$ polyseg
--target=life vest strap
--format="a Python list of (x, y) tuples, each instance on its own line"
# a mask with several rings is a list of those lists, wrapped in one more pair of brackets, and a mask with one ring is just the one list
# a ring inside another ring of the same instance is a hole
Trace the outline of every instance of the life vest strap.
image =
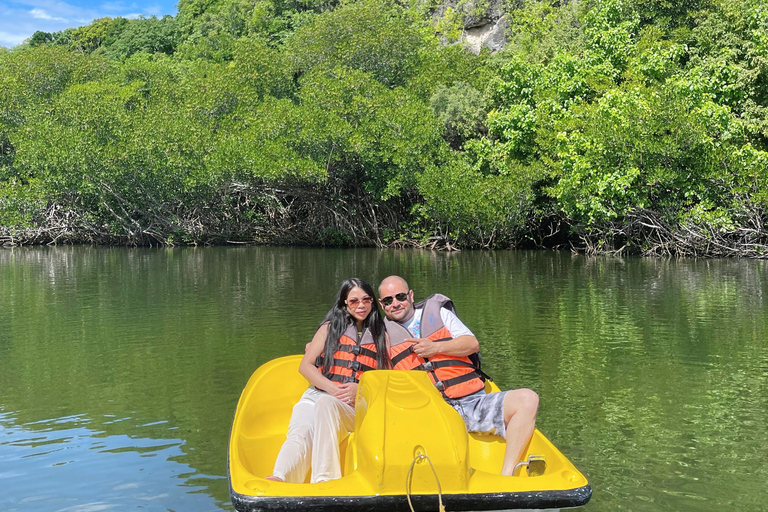
[(334, 358), (332, 364), (334, 366), (350, 369), (354, 371), (363, 371), (374, 370), (375, 368), (369, 366), (364, 364), (357, 360), (353, 360), (339, 359)]
[[(403, 360), (409, 355), (413, 353), (414, 349), (413, 350), (414, 345), (412, 344), (392, 358), (391, 361), (393, 367)], [(450, 337), (440, 338), (441, 339), (431, 340), (434, 342), (442, 342), (452, 340), (450, 339), (454, 339)], [(414, 368), (417, 369), (422, 369), (420, 368)]]
[[(376, 368), (363, 364), (357, 360), (353, 360), (339, 359), (333, 358), (331, 366), (335, 366), (350, 369), (354, 371), (364, 371), (373, 370)], [(315, 363), (315, 367), (322, 368), (324, 365), (324, 357), (319, 355)]]
[(346, 345), (344, 344), (339, 346), (338, 350), (341, 351), (350, 353), (354, 355), (364, 355), (376, 359), (377, 354), (375, 351), (365, 348), (360, 345)]
[(474, 372), (470, 372), (470, 373), (442, 381), (435, 382), (435, 386), (441, 393), (445, 394), (446, 389), (461, 383), (472, 380), (480, 377)]
[(414, 369), (418, 369), (416, 370), (432, 371), (438, 368), (453, 367), (458, 366), (469, 367), (476, 370), (476, 368), (473, 363), (456, 359), (447, 359), (449, 360), (433, 361), (427, 361)]
[(332, 374), (328, 379), (335, 382), (345, 383), (348, 382), (358, 382), (358, 378), (357, 380), (354, 376), (345, 376), (337, 374)]
[(410, 345), (404, 350), (395, 356), (391, 358), (392, 367), (394, 367), (412, 353), (413, 353), (413, 346), (415, 345)]

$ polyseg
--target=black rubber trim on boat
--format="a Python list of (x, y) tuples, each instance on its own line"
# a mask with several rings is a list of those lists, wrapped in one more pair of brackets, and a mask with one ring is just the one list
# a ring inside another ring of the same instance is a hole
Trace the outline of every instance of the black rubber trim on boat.
[[(230, 489), (231, 500), (237, 512), (299, 511), (310, 510), (316, 512), (328, 511), (339, 512), (379, 512), (383, 510), (390, 512), (410, 511), (405, 495), (297, 497), (257, 497), (239, 494)], [(509, 493), (462, 494), (443, 494), (442, 499), (447, 510), (456, 511), (476, 511), (518, 509), (542, 509), (576, 507), (584, 505), (591, 499), (592, 490), (590, 484), (579, 488), (567, 490)], [(412, 495), (411, 498), (415, 509), (432, 510), (437, 508), (438, 496), (434, 495)]]

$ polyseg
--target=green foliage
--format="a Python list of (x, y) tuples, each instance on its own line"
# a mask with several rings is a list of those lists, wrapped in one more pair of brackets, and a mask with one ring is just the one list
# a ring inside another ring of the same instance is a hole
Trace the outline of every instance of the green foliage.
[(0, 226), (10, 227), (11, 234), (26, 228), (33, 228), (43, 222), (43, 213), (46, 207), (46, 194), (38, 187), (38, 183), (34, 181), (23, 183), (13, 179), (0, 181)]
[[(597, 233), (606, 226), (622, 225), (638, 211), (647, 210), (659, 214), (671, 226), (689, 223), (718, 230), (735, 230), (751, 206), (764, 205), (765, 192), (756, 177), (765, 175), (765, 156), (761, 120), (744, 113), (762, 113), (768, 96), (759, 91), (764, 78), (755, 38), (767, 20), (761, 7), (751, 2), (725, 2), (710, 12), (696, 11), (698, 3), (668, 8), (684, 10), (685, 16), (654, 25), (646, 7), (619, 1), (595, 3), (579, 17), (581, 25), (570, 45), (556, 44), (566, 31), (536, 36), (549, 51), (517, 52), (513, 59), (501, 58), (486, 89), (488, 137), (466, 142), (465, 149), (482, 175), (527, 176), (529, 191), (537, 195), (536, 204), (548, 204), (543, 213), (557, 211), (578, 225)], [(525, 5), (515, 27), (547, 28), (575, 12), (573, 8)], [(696, 16), (708, 20), (704, 23), (688, 27)], [(736, 5), (749, 16), (736, 16)], [(521, 33), (515, 37), (524, 44), (528, 40)]]
[(208, 58), (204, 53), (200, 55), (201, 47), (221, 48), (244, 36), (255, 36), (265, 38), (272, 44), (281, 44), (300, 27), (308, 23), (314, 15), (331, 9), (337, 4), (336, 0), (226, 0), (213, 2), (208, 0), (183, 0), (179, 5), (178, 25), (182, 38), (182, 48), (185, 56), (193, 55), (195, 47), (201, 57)]
[(69, 84), (80, 83), (102, 77), (106, 67), (106, 62), (100, 59), (88, 57), (69, 51), (65, 48), (58, 46), (50, 47), (40, 46), (17, 52), (0, 53), (0, 67), (4, 71), (0, 80), (0, 131), (4, 125), (11, 127), (22, 127), (32, 113), (47, 106), (47, 102), (66, 89)]
[(176, 20), (172, 17), (167, 15), (160, 19), (153, 17), (130, 20), (108, 46), (105, 51), (105, 55), (114, 59), (122, 60), (136, 53), (142, 52), (151, 53), (161, 53), (170, 55), (174, 53), (178, 38), (178, 32)]
[(683, 58), (687, 56), (685, 45), (671, 41), (654, 25), (641, 29), (636, 48), (636, 52), (630, 59), (623, 74), (626, 80), (638, 82), (649, 87), (655, 84), (662, 84), (679, 71)]
[(428, 168), (419, 177), (419, 189), (424, 198), (424, 203), (415, 210), (434, 226), (434, 231), (449, 243), (469, 247), (494, 247), (515, 240), (526, 222), (531, 201), (530, 188), (516, 176), (487, 176), (475, 170), (466, 158), (456, 155), (441, 165)]
[(223, 62), (231, 60), (233, 53), (235, 40), (246, 33), (248, 15), (252, 6), (250, 1), (227, 0), (220, 2), (180, 2), (180, 10), (177, 23), (180, 32), (183, 36), (178, 55), (185, 59), (205, 58), (218, 62)]
[(434, 114), (444, 127), (443, 137), (456, 149), (460, 149), (465, 140), (482, 135), (485, 130), (484, 124), (485, 110), (481, 93), (465, 82), (459, 82), (450, 87), (440, 85), (430, 100), (430, 106)]
[(749, 132), (758, 138), (761, 149), (768, 148), (768, 75), (768, 8), (765, 3), (753, 0), (718, 1), (711, 9), (702, 13), (698, 25), (691, 30), (691, 58), (686, 68), (693, 81), (701, 82), (704, 89), (712, 95), (718, 103), (728, 105), (735, 114), (739, 116)]
[(30, 46), (34, 47), (53, 42), (54, 40), (53, 34), (46, 32), (41, 31), (37, 30), (29, 40)]
[(460, 45), (441, 46), (435, 38), (425, 38), (419, 49), (419, 65), (415, 68), (415, 73), (408, 81), (407, 88), (428, 102), (439, 88), (460, 82), (466, 83), (468, 87), (482, 91), (494, 75), (493, 71), (487, 66), (488, 56), (485, 52), (478, 56), (473, 55)]
[(584, 16), (584, 31), (586, 47), (584, 53), (586, 59), (593, 62), (608, 61), (618, 70), (622, 70), (634, 51), (634, 39), (637, 33), (640, 22), (639, 16), (633, 8), (633, 3), (622, 0), (608, 0), (599, 3)]
[(678, 83), (663, 89), (625, 88), (607, 94), (583, 114), (584, 118), (576, 130), (564, 132), (559, 153), (560, 181), (551, 191), (567, 214), (584, 222), (597, 224), (626, 216), (633, 208), (650, 208), (674, 217), (683, 214), (698, 205), (708, 209), (732, 206), (733, 199), (749, 191), (745, 183), (741, 183), (736, 160), (732, 156), (744, 142), (740, 127), (727, 110), (708, 100), (706, 96), (692, 97)]
[(319, 245), (323, 246), (338, 247), (346, 247), (352, 245), (353, 240), (344, 232), (332, 227), (327, 227), (323, 229), (318, 238)]
[(509, 44), (503, 52), (473, 56), (460, 45), (444, 45), (490, 8), (486, 2), (459, 2), (453, 5), (385, 0), (182, 0), (177, 17), (94, 20), (90, 25), (55, 33), (37, 32), (26, 44), (0, 55), (0, 217), (5, 230), (56, 223), (123, 243), (196, 243), (236, 239), (340, 245), (402, 240), (403, 236), (469, 247), (504, 247), (535, 238), (553, 222), (573, 231), (558, 236), (587, 237), (595, 247), (609, 247), (617, 231), (629, 247), (647, 249), (632, 239), (654, 222), (637, 223), (638, 215), (662, 224), (675, 241), (687, 230), (733, 234), (728, 244), (758, 246), (754, 240), (733, 241), (765, 224), (768, 195), (768, 8), (760, 0), (516, 1), (505, 5)]
[(257, 95), (261, 98), (268, 94), (277, 97), (292, 97), (295, 93), (296, 86), (294, 82), (289, 62), (284, 54), (269, 46), (261, 39), (255, 38), (251, 39), (243, 38), (237, 42), (234, 54), (234, 73), (248, 84)]
[(128, 21), (123, 18), (113, 18), (107, 17), (95, 20), (89, 25), (81, 27), (72, 31), (69, 39), (69, 43), (73, 49), (82, 53), (91, 53), (102, 47), (115, 39), (123, 29)]
[[(30, 99), (37, 101), (49, 99), (60, 93), (71, 83), (81, 83), (89, 80), (98, 79), (103, 73), (107, 64), (100, 59), (88, 58), (60, 47), (40, 47), (18, 52), (11, 52), (4, 54), (0, 54), (0, 62), (4, 71), (2, 80), (10, 87), (8, 99), (14, 98), (23, 99), (23, 103)], [(5, 100), (1, 105), (6, 105)]]
[(440, 134), (438, 125), (424, 104), (400, 88), (389, 89), (366, 73), (340, 66), (329, 70), (317, 69), (301, 78), (299, 100), (304, 105), (310, 106), (317, 111), (312, 123), (304, 124), (304, 130), (312, 144), (301, 148), (327, 164), (329, 171), (346, 179), (362, 182), (366, 190), (377, 198), (385, 200), (398, 195), (403, 191), (415, 186), (415, 176), (433, 157), (434, 148), (440, 148)]
[(175, 56), (183, 60), (206, 60), (220, 64), (225, 63), (232, 60), (235, 50), (235, 38), (228, 34), (221, 34), (214, 32), (205, 36), (192, 35), (179, 45)]
[(695, 25), (694, 17), (698, 12), (708, 8), (714, 3), (710, 0), (638, 0), (635, 4), (635, 8), (643, 25), (654, 25), (665, 30), (673, 30), (683, 26), (688, 27)]
[(0, 169), (6, 169), (10, 168), (13, 164), (15, 153), (15, 148), (9, 138), (7, 132), (0, 132)]
[(419, 64), (419, 47), (422, 41), (419, 33), (408, 21), (401, 8), (389, 0), (361, 0), (342, 4), (338, 9), (318, 15), (312, 22), (296, 31), (287, 43), (297, 72), (307, 72), (318, 66), (330, 66), (338, 64), (369, 73), (377, 80), (390, 87), (404, 85), (410, 77), (414, 75)]
[(508, 36), (510, 42), (501, 53), (504, 57), (511, 55), (515, 58), (537, 64), (549, 62), (556, 53), (575, 53), (582, 46), (581, 19), (589, 6), (587, 2), (570, 2), (526, 0), (522, 1), (509, 2), (509, 13), (507, 17), (509, 23)]

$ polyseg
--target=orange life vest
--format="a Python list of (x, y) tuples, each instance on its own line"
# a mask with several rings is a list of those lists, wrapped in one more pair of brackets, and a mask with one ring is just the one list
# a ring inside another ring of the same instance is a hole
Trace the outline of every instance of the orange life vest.
[[(333, 355), (333, 360), (330, 364), (330, 380), (343, 383), (350, 382), (359, 382), (361, 376), (364, 371), (373, 370), (377, 368), (377, 352), (375, 343), (369, 328), (365, 330), (358, 341), (357, 332), (354, 324), (350, 324), (340, 338), (338, 348)], [(316, 365), (323, 373), (326, 364), (322, 355), (316, 359)]]
[[(479, 353), (464, 357), (450, 356), (441, 354), (428, 359), (420, 357), (413, 352), (414, 342), (405, 342), (405, 338), (414, 338), (413, 334), (399, 323), (385, 319), (385, 323), (390, 339), (390, 355), (393, 369), (404, 370), (422, 370), (428, 372), (432, 381), (445, 398), (460, 398), (483, 389), (485, 375), (479, 369)], [(417, 309), (423, 309), (420, 327), (420, 337), (436, 342), (442, 342), (454, 338), (445, 326), (440, 315), (440, 310), (444, 307), (455, 313), (451, 300), (444, 295), (434, 294), (413, 306)], [(478, 361), (477, 365), (473, 360)]]

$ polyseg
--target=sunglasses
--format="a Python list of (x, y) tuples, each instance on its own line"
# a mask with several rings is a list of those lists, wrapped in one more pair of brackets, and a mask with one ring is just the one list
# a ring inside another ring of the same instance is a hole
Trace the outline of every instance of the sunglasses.
[(349, 299), (344, 302), (350, 307), (353, 308), (357, 307), (360, 303), (361, 302), (366, 305), (370, 305), (373, 301), (372, 297), (368, 296), (364, 296), (362, 299), (354, 298)]
[(395, 296), (390, 296), (384, 297), (380, 299), (381, 303), (385, 306), (390, 306), (393, 302), (394, 298), (395, 299), (400, 302), (404, 302), (407, 300), (408, 294), (407, 292), (403, 292), (393, 295)]

